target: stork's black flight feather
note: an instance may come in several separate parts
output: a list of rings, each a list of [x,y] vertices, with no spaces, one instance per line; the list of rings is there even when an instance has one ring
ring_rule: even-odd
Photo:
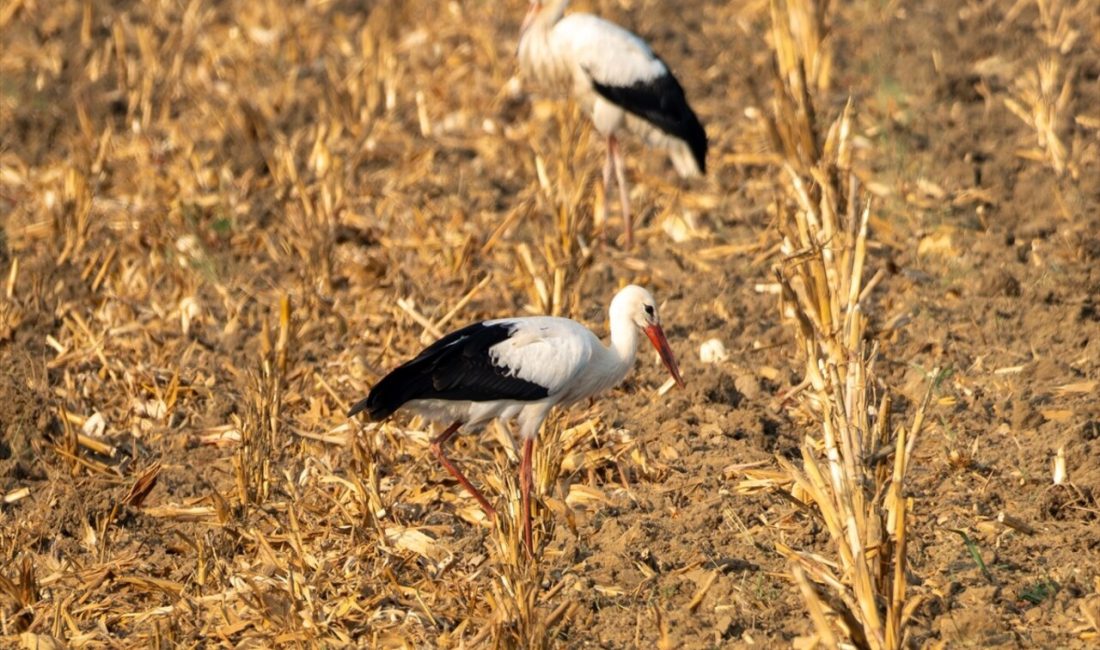
[[[705,174],[706,167],[707,137],[703,126],[687,101],[682,87],[671,73],[666,72],[660,76],[626,86],[604,85],[593,79],[593,86],[600,95],[627,111],[649,122],[662,131],[686,142],[701,172]]]
[[[509,375],[512,369],[494,365],[489,351],[491,347],[507,339],[514,332],[515,326],[507,323],[475,323],[447,335],[426,348],[416,357],[393,370],[374,386],[367,397],[352,407],[349,417],[365,410],[372,421],[386,419],[409,400],[428,399],[467,401],[517,400],[530,401],[546,398],[549,392],[544,386]]]

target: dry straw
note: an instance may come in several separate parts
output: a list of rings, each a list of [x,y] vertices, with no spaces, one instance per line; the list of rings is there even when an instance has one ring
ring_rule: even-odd
[[[891,399],[887,391],[878,389],[874,374],[876,351],[868,342],[864,309],[875,280],[865,283],[871,205],[852,169],[852,104],[823,132],[819,129],[812,89],[822,87],[821,77],[809,78],[807,72],[820,70],[826,44],[812,38],[827,33],[823,3],[772,2],[773,36],[777,56],[777,83],[772,115],[762,118],[773,150],[782,154],[778,224],[786,257],[776,270],[783,312],[792,318],[806,379],[797,391],[800,411],[809,414],[818,432],[805,436],[799,464],[778,458],[783,476],[745,472],[751,479],[741,486],[748,492],[764,486],[787,491],[794,500],[810,506],[831,537],[828,556],[778,543],[777,548],[790,562],[791,572],[817,631],[817,640],[828,647],[853,646],[878,650],[904,646],[906,625],[919,601],[906,592],[906,550],[910,504],[905,495],[905,477],[923,420],[930,390],[909,427],[891,425]]]
[[[1096,5],[1090,0],[1018,0],[1003,17],[1006,23],[1016,21],[1019,15],[1033,6],[1039,13],[1036,33],[1041,45],[1035,50],[1042,53],[1038,61],[1021,61],[1013,67],[1021,68],[1014,76],[1010,96],[1003,98],[1005,106],[1035,132],[1037,147],[1023,149],[1016,153],[1023,158],[1046,161],[1059,177],[1068,172],[1071,178],[1078,180],[1080,170],[1077,159],[1082,143],[1073,141],[1074,122],[1081,126],[1096,128],[1094,121],[1084,114],[1074,114],[1075,81],[1079,74],[1075,65],[1066,63],[1067,57],[1079,44],[1088,31],[1085,27]]]

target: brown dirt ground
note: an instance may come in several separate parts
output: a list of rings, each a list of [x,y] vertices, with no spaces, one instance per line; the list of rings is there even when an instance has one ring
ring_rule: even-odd
[[[449,324],[519,311],[535,302],[516,247],[529,243],[539,273],[553,274],[555,201],[590,215],[602,149],[563,104],[514,85],[514,39],[524,2],[475,4],[419,1],[395,9],[335,1],[285,9],[278,3],[13,3],[0,13],[0,472],[0,528],[0,575],[15,585],[30,566],[32,590],[0,589],[0,643],[15,643],[25,630],[89,647],[226,646],[296,643],[453,645],[476,640],[503,592],[492,544],[467,501],[429,457],[423,436],[349,426],[342,414],[389,367],[419,348],[422,329],[395,301],[404,297],[435,321],[491,272],[494,278]],[[879,373],[909,415],[935,366],[947,370],[912,465],[911,591],[923,598],[912,625],[912,645],[952,647],[1084,647],[1081,609],[1100,584],[1100,119],[1100,9],[1085,7],[1064,67],[1076,79],[1062,132],[1071,146],[1076,180],[1031,157],[1036,133],[1005,107],[1017,79],[1043,58],[1039,10],[1029,4],[915,1],[839,6],[831,36],[836,55],[830,117],[853,95],[858,116],[861,165],[877,194],[872,267],[889,269],[869,312],[880,343]],[[774,403],[800,377],[790,328],[772,295],[753,289],[772,280],[776,168],[733,164],[757,140],[747,79],[767,80],[766,2],[604,2],[581,4],[644,34],[677,72],[712,136],[711,175],[680,186],[662,157],[628,148],[644,228],[637,251],[600,246],[567,273],[571,314],[604,333],[603,305],[623,281],[643,282],[656,292],[689,388],[656,396],[664,376],[647,353],[625,385],[597,404],[567,413],[560,424],[597,423],[578,466],[558,479],[558,496],[579,483],[601,495],[571,513],[544,514],[543,613],[571,600],[579,604],[551,640],[562,646],[653,647],[664,629],[676,647],[785,646],[813,630],[774,543],[825,550],[826,534],[777,495],[739,495],[734,465],[796,454],[805,428]],[[206,444],[213,433],[262,431],[261,365],[277,337],[280,297],[293,304],[290,345],[268,457],[268,496],[247,508],[238,499],[235,444]],[[486,437],[459,441],[454,454],[497,497],[506,452]],[[113,455],[78,444],[74,435],[98,412]],[[159,461],[158,482],[142,505],[122,505],[138,475]],[[704,366],[697,350],[710,337],[728,346],[729,361]],[[683,218],[696,223],[691,238],[673,243],[663,225]],[[1063,448],[1070,484],[1052,486],[1050,467]],[[1029,535],[996,523],[1003,511],[1035,528]],[[988,570],[984,574],[956,530],[965,531]],[[517,208],[522,214],[490,244],[490,234]],[[717,577],[695,609],[686,606],[714,573]],[[539,188],[535,157],[544,162],[550,189]]]

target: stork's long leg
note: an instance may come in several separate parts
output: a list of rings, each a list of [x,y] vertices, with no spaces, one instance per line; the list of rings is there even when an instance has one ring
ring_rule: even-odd
[[[442,433],[431,441],[430,446],[440,462],[452,475],[478,502],[488,516],[493,519],[497,513],[485,497],[481,494],[455,465],[448,459],[443,450],[443,446],[458,430],[463,422],[457,420]]]
[[[615,146],[615,135],[608,135],[607,144],[608,149],[603,170],[604,201],[609,200],[611,188],[612,175],[614,168],[614,161],[612,151]]]
[[[528,438],[524,441],[523,454],[520,469],[521,498],[524,521],[524,541],[529,554],[533,554],[531,505],[530,498],[530,491],[532,484],[532,457],[534,438]]]
[[[607,216],[609,212],[610,197],[611,195],[614,163],[611,151],[612,142],[615,136],[611,135],[607,139],[607,148],[602,173],[603,186],[602,205],[598,207],[602,212],[602,217],[598,224],[598,231],[597,235],[602,242],[608,238],[608,230],[606,226]]]
[[[614,135],[610,135],[608,141],[609,154],[615,173],[619,190],[627,249],[633,246],[633,233],[631,209],[623,159],[617,140]]]

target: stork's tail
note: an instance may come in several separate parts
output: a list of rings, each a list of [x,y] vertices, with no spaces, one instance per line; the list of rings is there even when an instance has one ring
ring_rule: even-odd
[[[683,123],[679,124],[676,132],[666,131],[652,124],[638,118],[628,117],[628,122],[635,133],[640,133],[649,145],[666,150],[674,167],[679,175],[684,178],[689,178],[705,175],[708,144],[705,130],[694,114],[690,112]]]
[[[678,138],[670,138],[668,149],[669,155],[674,167],[679,175],[684,178],[690,178],[705,175],[705,161],[706,149],[705,140],[702,148],[692,146],[687,142]]]

